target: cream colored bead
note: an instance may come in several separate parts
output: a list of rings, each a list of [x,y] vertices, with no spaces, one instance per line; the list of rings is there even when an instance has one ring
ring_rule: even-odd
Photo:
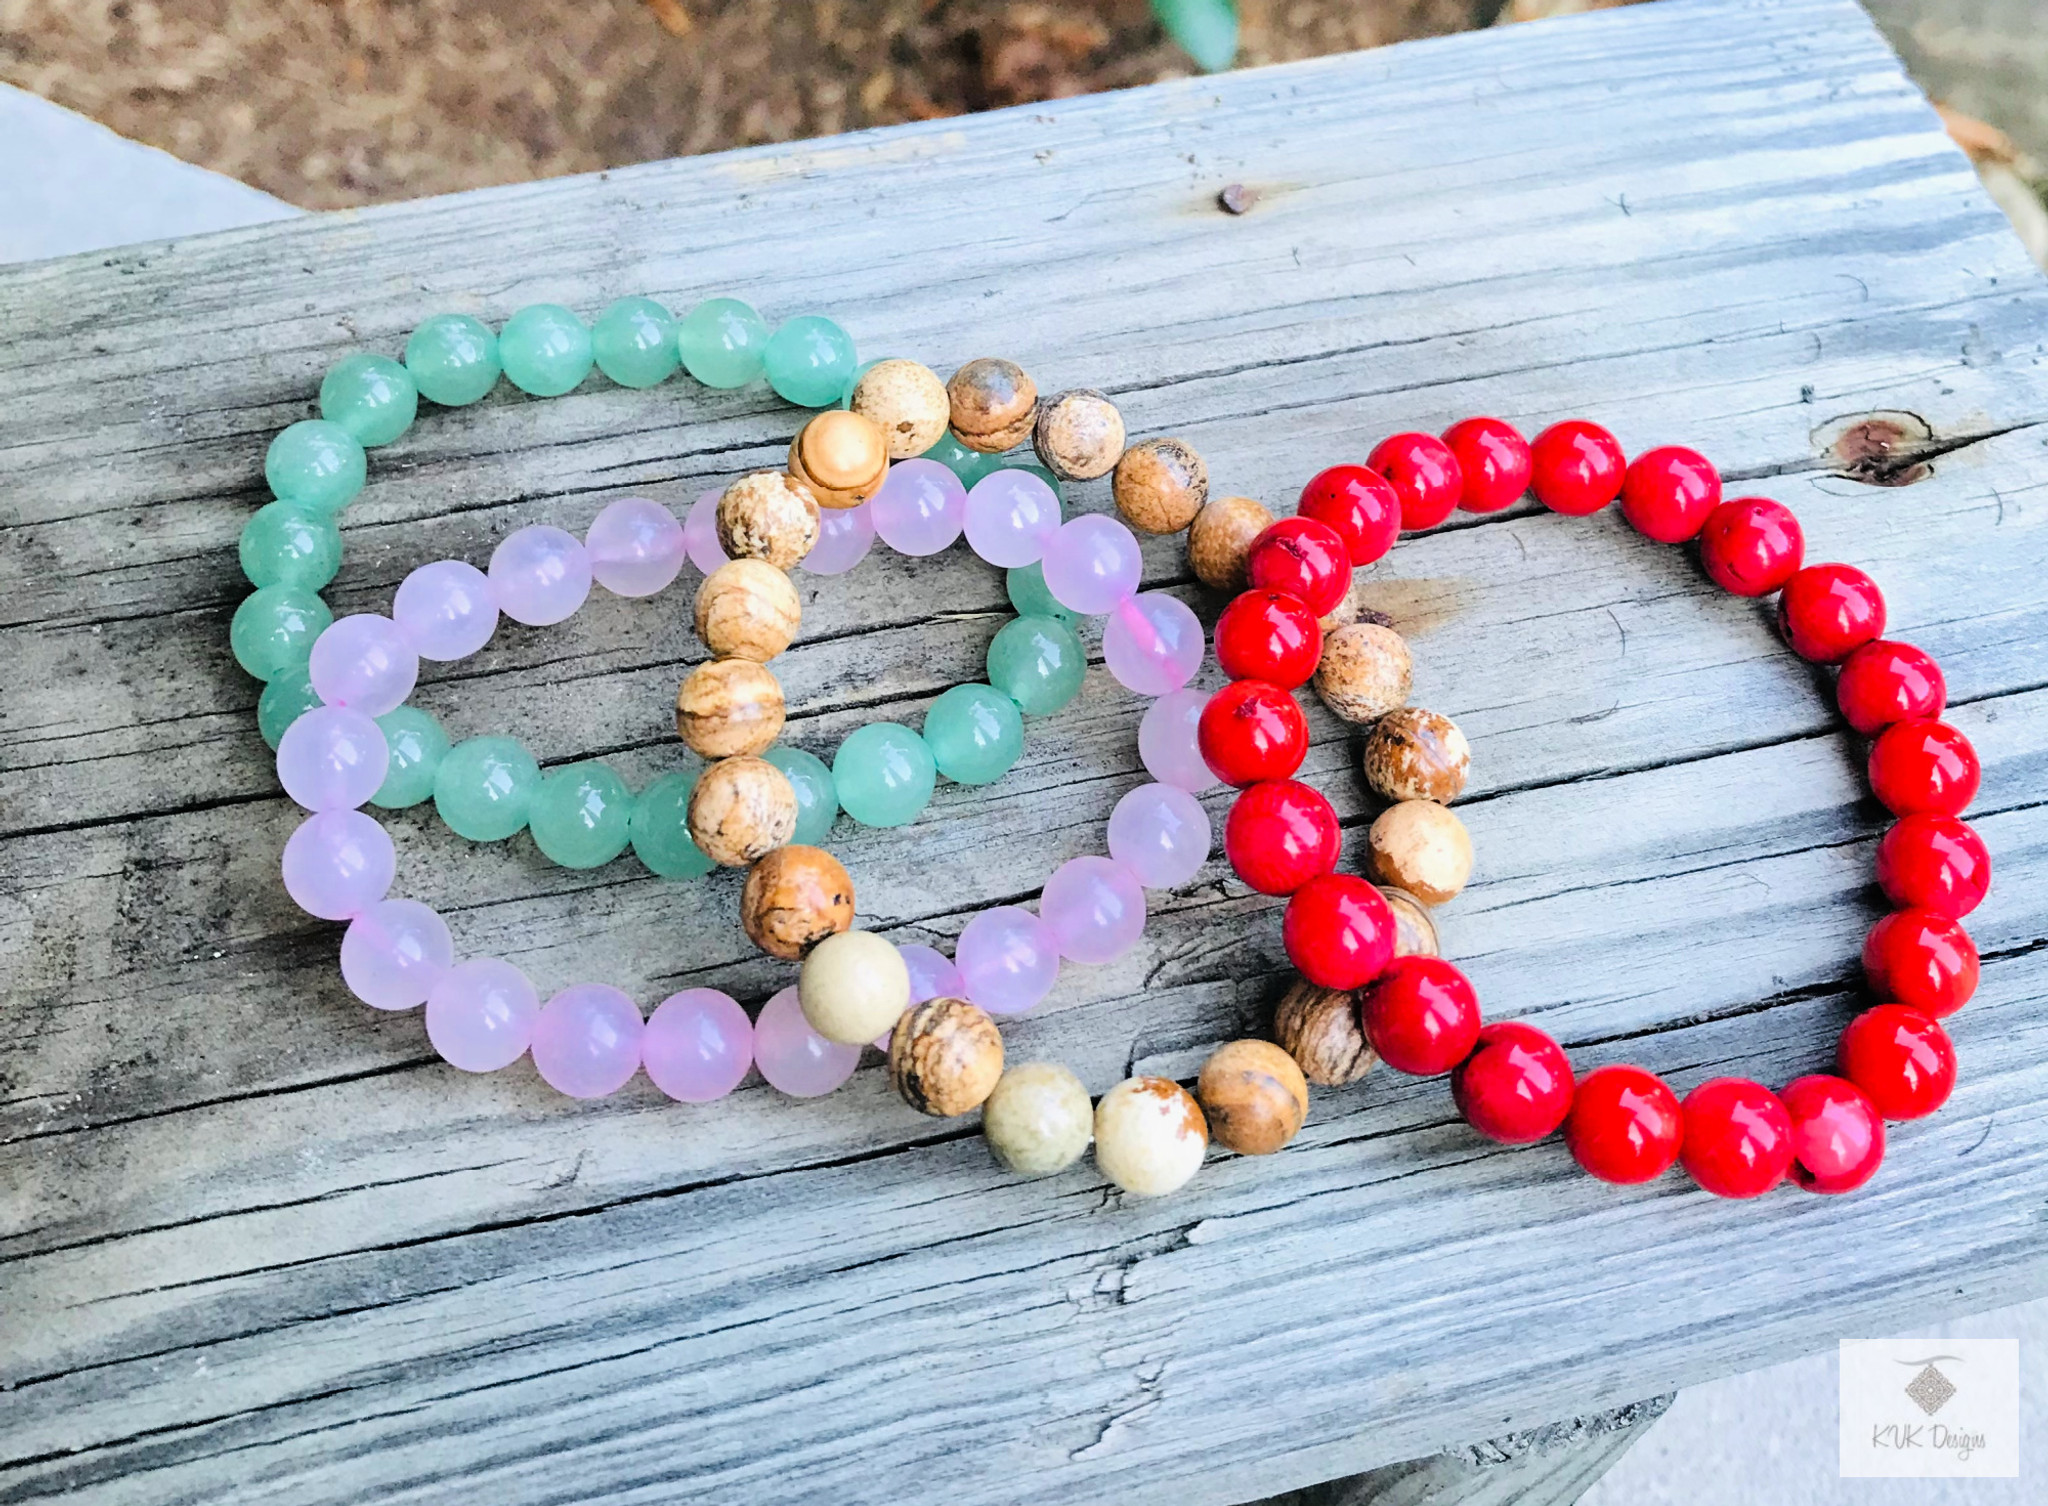
[[[1275,521],[1269,510],[1253,498],[1234,496],[1211,500],[1199,510],[1189,528],[1189,564],[1201,582],[1214,589],[1235,594],[1247,588],[1246,559],[1251,543]]]
[[[1387,808],[1373,823],[1368,834],[1367,863],[1375,880],[1406,891],[1429,906],[1444,904],[1462,890],[1471,875],[1473,853],[1470,838],[1461,821],[1445,807],[1429,800],[1407,800]]]
[[[819,534],[818,501],[801,482],[781,471],[757,471],[741,477],[726,488],[717,505],[715,517],[719,542],[730,558],[757,558],[783,570],[793,568],[808,554]]]
[[[677,730],[684,743],[703,757],[717,759],[761,753],[774,743],[784,726],[786,713],[782,689],[776,677],[759,663],[739,658],[712,660],[698,666],[682,682],[677,694]]]
[[[1096,1164],[1104,1176],[1129,1194],[1147,1197],[1169,1194],[1187,1183],[1201,1166],[1208,1144],[1207,1125],[1200,1107],[1192,1095],[1170,1080],[1148,1077],[1126,1079],[1108,1091],[1096,1107],[1094,1126]]]
[[[1110,472],[1121,458],[1125,445],[1125,425],[1119,410],[1106,395],[1091,389],[1071,389],[1041,402],[1032,436],[1034,448],[1041,462],[1063,481],[1093,480]]]
[[[1343,720],[1359,723],[1374,721],[1406,703],[1412,687],[1412,662],[1406,642],[1394,630],[1366,621],[1343,626],[1326,636],[1312,684],[1330,711]]]
[[[714,655],[764,663],[782,653],[795,638],[801,623],[801,601],[787,573],[759,559],[732,559],[702,580],[694,601],[694,621],[698,635]]]
[[[851,930],[826,937],[813,947],[801,966],[798,984],[800,1007],[811,1027],[828,1040],[844,1044],[867,1044],[894,1027],[911,1003],[908,969],[895,945],[870,932]]]
[[[1466,787],[1472,753],[1466,737],[1450,719],[1425,708],[1403,707],[1385,714],[1374,727],[1361,754],[1362,770],[1368,786],[1387,801],[1422,799],[1449,805]]]
[[[945,384],[927,367],[913,360],[894,358],[875,363],[856,383],[850,399],[851,410],[872,420],[885,435],[889,459],[896,460],[919,456],[934,446],[945,433],[950,417],[950,402]]]
[[[692,840],[703,854],[723,866],[744,867],[789,842],[794,833],[798,812],[796,795],[782,771],[760,758],[744,756],[721,759],[704,770],[692,792],[685,816]]]
[[[993,1156],[1010,1171],[1023,1176],[1045,1176],[1062,1170],[1080,1158],[1092,1138],[1094,1110],[1088,1093],[1078,1077],[1062,1064],[1033,1062],[1006,1069],[982,1108],[983,1133]]]
[[[859,505],[881,487],[891,464],[886,436],[872,420],[856,412],[834,409],[819,413],[809,420],[791,442],[788,458],[789,474],[805,486],[822,507],[841,510]]]

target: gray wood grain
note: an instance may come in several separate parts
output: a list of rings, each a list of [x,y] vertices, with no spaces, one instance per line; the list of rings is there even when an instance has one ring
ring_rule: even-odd
[[[1598,1409],[1889,1326],[2048,1289],[2047,946],[2047,382],[2040,367],[2048,291],[1861,13],[1837,0],[1664,0],[1664,4],[1059,105],[441,200],[0,273],[0,648],[10,669],[0,701],[0,1500],[179,1501],[1243,1501]],[[595,1106],[555,1099],[524,1068],[478,1080],[437,1065],[416,1019],[361,1009],[335,975],[336,930],[295,913],[273,877],[294,814],[280,795],[224,638],[267,435],[309,410],[320,370],[357,342],[392,351],[428,312],[558,299],[589,313],[626,291],[834,312],[871,352],[1016,355],[1048,386],[1106,386],[1141,433],[1180,432],[1207,454],[1218,486],[1285,504],[1310,471],[1395,431],[1489,410],[1529,426],[1585,411],[1637,447],[1683,439],[1801,512],[1814,556],[1865,563],[1886,587],[1896,631],[1938,653],[1987,770],[1980,822],[2001,878],[1971,927],[1988,957],[1982,994],[1955,1023],[1965,1080],[1942,1116],[1900,1132],[1882,1180],[1857,1198],[1718,1205],[1675,1177],[1632,1193],[1590,1185],[1556,1145],[1505,1152],[1460,1129],[1441,1085],[1379,1076],[1318,1101],[1298,1145],[1267,1161],[1220,1157],[1177,1199],[1126,1202],[1084,1169],[1040,1185],[999,1177],[971,1126],[922,1121],[890,1096],[873,1061],[831,1099],[791,1104],[756,1083],[703,1110],[668,1104],[643,1083]],[[1418,645],[1418,699],[1458,717],[1479,750],[1467,817],[1481,866],[1444,928],[1495,1013],[1542,1020],[1587,1064],[1631,1058],[1689,1084],[1726,1070],[1779,1079],[1821,1065],[1855,994],[1877,812],[1814,675],[1784,654],[1759,607],[1729,600],[1613,516],[1572,521],[1523,510],[1402,543],[1372,584]],[[763,393],[592,385],[572,398],[436,413],[376,459],[331,603],[374,610],[411,566],[543,519],[576,529],[625,489],[675,501],[781,452],[792,418]],[[462,950],[512,956],[546,989],[597,976],[654,999],[697,982],[758,1002],[789,978],[737,935],[733,878],[666,886],[625,861],[579,876],[542,864],[526,840],[473,849],[416,812],[390,817],[406,891],[445,909]],[[1099,670],[999,786],[946,792],[912,829],[837,835],[871,925],[944,942],[983,904],[1031,894],[1137,780],[1135,703]],[[1115,967],[1070,970],[1048,1006],[1008,1028],[1012,1055],[1068,1060],[1097,1091],[1134,1068],[1189,1076],[1212,1043],[1259,1027],[1281,982],[1276,910],[1215,865],[1158,911],[1143,948]],[[562,629],[514,631],[419,694],[459,734],[518,727],[548,761],[604,753],[639,779],[680,763],[664,708],[691,661],[686,579],[654,604],[599,600]],[[973,676],[1005,609],[997,577],[958,552],[805,583],[806,640],[778,664],[812,749]],[[1925,422],[1931,475],[1898,489],[1849,481],[1827,445],[1847,421],[1882,408]],[[1310,768],[1358,840],[1371,811],[1341,729],[1317,712]],[[1215,611],[1162,541],[1147,576]],[[1265,193],[1241,219],[1212,202],[1234,180]]]

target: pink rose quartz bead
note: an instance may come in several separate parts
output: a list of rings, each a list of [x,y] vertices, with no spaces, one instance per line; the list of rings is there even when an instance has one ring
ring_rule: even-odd
[[[587,600],[592,578],[589,556],[582,543],[562,529],[548,525],[533,525],[517,530],[502,540],[492,554],[488,574],[500,611],[517,621],[530,626],[553,625],[569,618]]]
[[[752,1064],[754,1028],[741,1006],[723,991],[698,988],[679,992],[662,1001],[648,1020],[642,1040],[643,1065],[650,1079],[669,1098],[688,1103],[706,1103],[725,1096],[740,1084]]]
[[[908,970],[910,978],[910,1002],[913,1006],[938,997],[965,997],[963,978],[953,961],[934,948],[920,944],[899,946],[898,951]],[[876,1049],[886,1053],[893,1028],[891,1032],[884,1032],[875,1042]]]
[[[1138,588],[1142,563],[1137,537],[1122,522],[1102,514],[1086,514],[1064,523],[1044,551],[1042,566],[1045,582],[1053,597],[1070,610],[1087,615],[1106,614]]]
[[[395,875],[395,849],[381,823],[355,809],[336,809],[313,814],[300,824],[284,846],[281,867],[287,893],[302,910],[320,919],[349,920],[384,898]]]
[[[308,710],[289,726],[279,741],[276,764],[279,780],[288,796],[307,809],[317,811],[351,810],[366,803],[382,784],[388,770],[389,748],[384,734],[370,714],[328,704]]]
[[[1141,939],[1146,917],[1143,889],[1136,875],[1121,863],[1097,855],[1068,860],[1049,878],[1041,894],[1040,914],[1055,936],[1062,957],[1089,965],[1111,962],[1128,952]]]
[[[344,981],[359,999],[375,1008],[390,1010],[410,1009],[424,1002],[434,981],[452,965],[452,944],[447,925],[435,911],[420,902],[404,899],[385,899],[363,911],[348,925],[340,947],[340,963]]]
[[[801,563],[803,569],[812,574],[827,576],[842,574],[860,562],[869,552],[876,538],[876,531],[870,503],[864,502],[850,508],[821,510],[818,539]]]
[[[789,987],[770,998],[760,1011],[754,1029],[754,1057],[763,1077],[778,1091],[793,1097],[816,1097],[835,1090],[853,1074],[862,1048],[828,1041],[813,1030],[801,1011],[797,988]]]
[[[973,917],[956,941],[955,960],[967,998],[991,1015],[1018,1014],[1033,1008],[1049,993],[1057,977],[1059,958],[1058,940],[1040,917],[1017,906],[996,906]]]
[[[420,566],[407,575],[395,594],[392,615],[401,633],[420,657],[439,662],[457,661],[479,651],[489,640],[497,626],[499,611],[487,576],[465,561],[446,559]]]
[[[1139,695],[1161,696],[1184,687],[1202,665],[1206,647],[1202,626],[1191,608],[1180,600],[1162,592],[1143,592],[1120,601],[1110,612],[1102,634],[1105,663],[1118,682]]]
[[[688,554],[683,527],[666,506],[647,498],[625,497],[607,504],[592,522],[583,540],[593,579],[612,594],[629,598],[654,596],[673,582]]]
[[[966,491],[953,471],[938,462],[914,457],[895,464],[869,504],[878,536],[895,551],[910,556],[930,556],[948,547],[961,536],[966,514]]]
[[[690,508],[683,525],[687,554],[692,564],[707,577],[730,560],[718,538],[716,523],[716,509],[723,490],[715,488],[700,494]]]
[[[498,958],[473,958],[443,972],[433,983],[426,998],[425,1023],[430,1043],[442,1058],[463,1071],[488,1073],[510,1065],[526,1052],[532,1040],[541,1006],[535,987],[521,969]]]
[[[1139,747],[1142,764],[1155,780],[1199,795],[1219,782],[1199,750],[1198,729],[1201,712],[1212,696],[1209,691],[1185,687],[1160,697],[1146,711],[1140,722]]]
[[[1132,790],[1119,800],[1108,823],[1107,834],[1111,857],[1129,869],[1147,889],[1173,889],[1191,882],[1210,856],[1214,835],[1206,812],[1190,792],[1162,783],[1148,783]]]
[[[1038,475],[1023,469],[1000,469],[986,475],[967,492],[964,507],[964,530],[970,547],[983,560],[998,567],[1013,568],[1038,562],[1061,525],[1061,502],[1051,487]]]
[[[418,653],[391,619],[375,614],[355,614],[335,620],[316,639],[310,653],[308,672],[313,689],[329,707],[347,707],[375,718],[403,704],[415,685],[418,671]]]
[[[584,1099],[604,1097],[623,1087],[640,1067],[644,1027],[639,1008],[628,994],[605,984],[577,984],[557,992],[542,1007],[535,1022],[530,1049],[536,1069],[544,1081],[566,1096]]]

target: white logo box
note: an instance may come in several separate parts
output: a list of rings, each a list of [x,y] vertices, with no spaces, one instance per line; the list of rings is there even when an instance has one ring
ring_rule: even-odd
[[[2017,1339],[1918,1339],[1841,1341],[1839,1355],[1840,1473],[1843,1478],[2017,1478],[2019,1457],[2019,1360]]]

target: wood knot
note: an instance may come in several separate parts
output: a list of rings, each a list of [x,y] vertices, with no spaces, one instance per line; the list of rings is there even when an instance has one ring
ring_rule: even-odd
[[[1816,433],[1842,477],[1871,486],[1896,487],[1911,485],[1932,475],[1930,456],[1940,451],[1930,426],[1917,415],[1907,412],[1887,411],[1835,420]]]

